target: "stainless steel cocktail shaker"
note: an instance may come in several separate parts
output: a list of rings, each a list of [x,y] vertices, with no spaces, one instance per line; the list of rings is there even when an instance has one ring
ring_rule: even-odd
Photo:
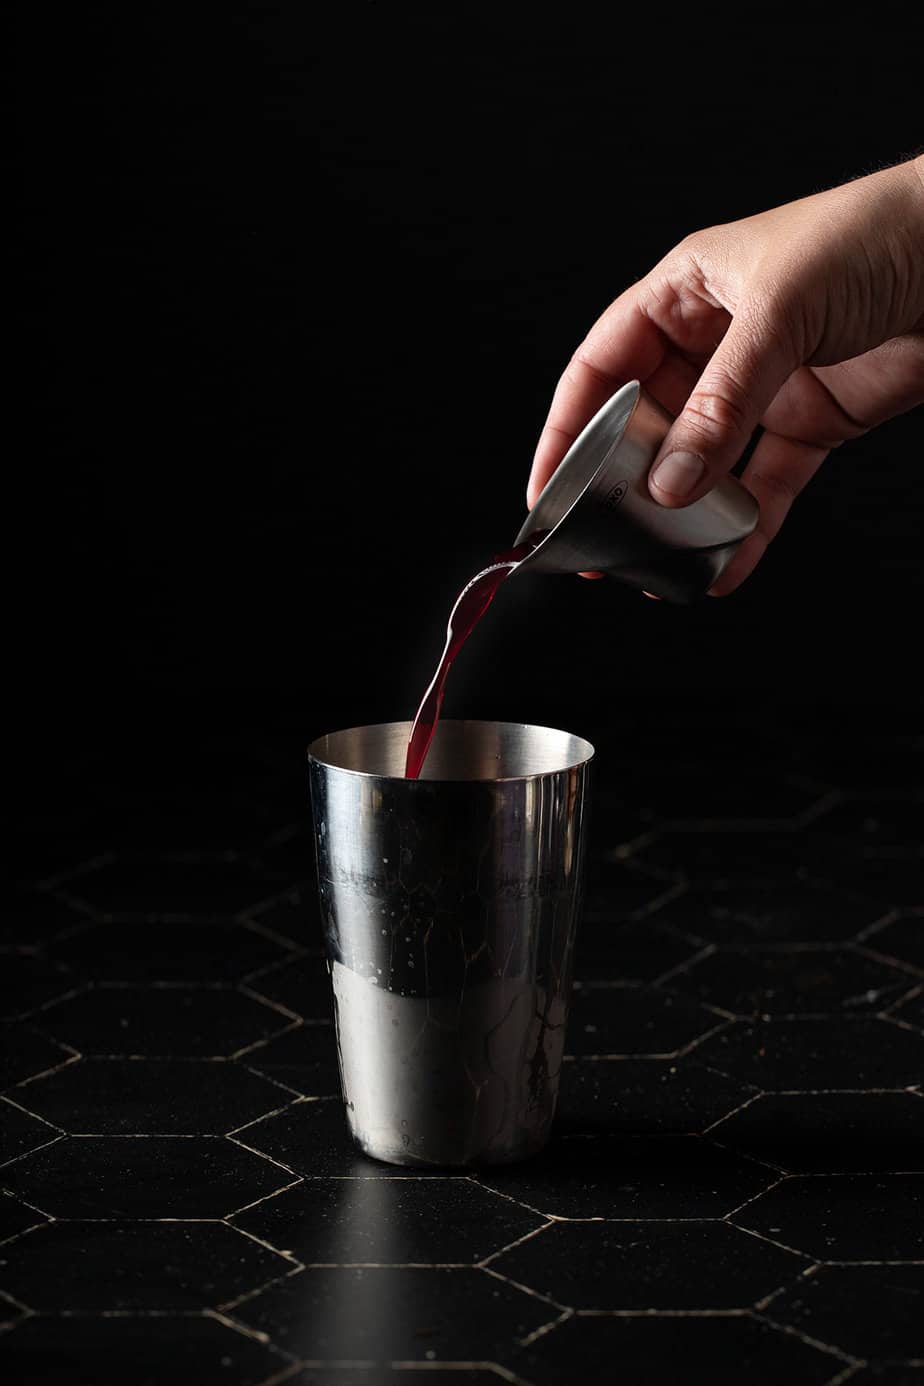
[[[548,1138],[557,1099],[583,870],[587,779],[593,747],[578,736],[541,727],[495,722],[441,721],[419,780],[403,777],[409,722],[356,728],[319,738],[308,750],[322,920],[332,976],[342,1088],[352,1135],[364,1152],[384,1161],[426,1167],[510,1162],[538,1150]]]

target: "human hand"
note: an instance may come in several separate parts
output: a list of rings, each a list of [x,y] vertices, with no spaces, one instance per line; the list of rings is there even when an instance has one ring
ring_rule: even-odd
[[[662,505],[676,508],[696,501],[739,460],[758,423],[765,429],[741,478],[761,506],[758,528],[742,545],[711,592],[729,594],[753,571],[792,505],[832,448],[924,400],[924,155],[900,165],[734,223],[712,227],[689,236],[607,308],[576,351],[557,386],[534,459],[527,494],[530,507],[583,426],[622,383],[635,378],[676,418],[648,476],[651,495]]]

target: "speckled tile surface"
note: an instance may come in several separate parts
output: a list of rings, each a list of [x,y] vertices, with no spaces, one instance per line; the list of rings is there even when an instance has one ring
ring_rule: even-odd
[[[186,796],[165,783],[125,816],[119,791],[74,827],[77,857],[59,820],[0,916],[0,1370],[9,1382],[374,1383],[609,1382],[898,1386],[924,1382],[924,867],[921,850],[922,740],[879,732],[875,750],[853,762],[806,735],[744,771],[729,754],[636,771],[598,794],[556,1135],[546,1152],[519,1167],[428,1176],[370,1162],[350,1144],[340,1100],[331,1006],[314,896],[304,778],[286,749],[261,743],[225,795],[220,784],[221,748],[202,748],[202,774]]]

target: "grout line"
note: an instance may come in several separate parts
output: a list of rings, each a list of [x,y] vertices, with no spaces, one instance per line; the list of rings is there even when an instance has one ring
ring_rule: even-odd
[[[306,1182],[302,1176],[298,1176],[292,1182],[235,1209],[225,1215],[225,1220],[233,1218],[258,1206],[269,1199],[272,1199]]]
[[[305,1267],[298,1263],[284,1273],[274,1277],[256,1287],[252,1288],[217,1306],[219,1312],[226,1313],[249,1301],[274,1286],[302,1273]]]
[[[6,1169],[7,1167],[25,1159],[41,1150],[45,1149],[67,1138],[65,1133],[62,1132],[49,1140],[17,1156],[12,1157],[8,1160],[0,1164],[0,1170]]]
[[[555,1225],[555,1221],[551,1219],[538,1227],[533,1229],[522,1236],[488,1255],[480,1261],[473,1263],[476,1268],[484,1269],[494,1260],[537,1236],[551,1227]]]
[[[853,1368],[859,1367],[863,1361],[831,1344],[827,1343],[789,1325],[777,1322],[769,1317],[755,1311],[751,1311],[753,1317],[756,1321],[765,1323],[771,1328],[793,1337],[818,1350],[828,1353]]]
[[[528,1286],[488,1266],[465,1266],[460,1268],[481,1270],[485,1274],[515,1288],[520,1291],[564,1313],[570,1313],[574,1311],[568,1306],[564,1305],[559,1301]]]
[[[574,1310],[564,1310],[559,1316],[538,1328],[519,1340],[519,1347],[528,1347],[551,1332],[574,1316]]]
[[[292,1253],[278,1248],[246,1229],[232,1224],[226,1217],[219,1220],[226,1226],[237,1233],[290,1263],[298,1270],[305,1269],[304,1264]]]
[[[298,1172],[286,1165],[256,1148],[251,1147],[231,1134],[226,1134],[225,1139],[276,1166],[295,1179],[299,1177]]]
[[[809,1253],[802,1250],[781,1242],[731,1220],[732,1215],[728,1215],[723,1221],[729,1226],[762,1242],[773,1245],[812,1263],[812,1268],[816,1268],[818,1264],[816,1258]]]
[[[746,1109],[766,1094],[759,1092],[748,1097],[740,1104],[732,1110],[705,1127],[700,1134],[705,1137],[714,1129]]]
[[[753,1195],[724,1215],[724,1220],[729,1220],[734,1217],[745,1208],[758,1199],[762,1197],[787,1179],[794,1176],[782,1175],[780,1178],[774,1181],[764,1189]]]

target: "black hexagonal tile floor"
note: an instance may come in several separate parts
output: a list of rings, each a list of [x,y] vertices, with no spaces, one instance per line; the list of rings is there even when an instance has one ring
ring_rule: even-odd
[[[924,1032],[924,988],[914,993],[890,1011],[890,1017],[899,1023],[912,1026],[920,1031]]]
[[[223,852],[192,855],[120,856],[68,882],[68,893],[104,918],[115,917],[140,920],[154,920],[157,916],[220,918],[243,913],[278,890],[276,882],[250,863]]]
[[[443,1367],[429,1360],[424,1368],[425,1376],[422,1381],[422,1369],[382,1366],[370,1367],[354,1367],[337,1364],[306,1368],[286,1382],[286,1386],[498,1386],[499,1382],[510,1380],[509,1376],[494,1368],[493,1364],[484,1369],[456,1365]]]
[[[23,1203],[8,1192],[4,1191],[0,1193],[0,1243],[22,1232],[28,1228],[44,1224],[48,1219],[34,1208]],[[12,1187],[12,1181],[4,1175],[4,1180],[8,1187]]]
[[[689,961],[701,950],[700,944],[667,927],[660,926],[646,919],[623,925],[613,925],[604,919],[585,920],[577,935],[575,967],[575,979],[586,982],[638,980],[651,981]]]
[[[851,1014],[883,1010],[914,986],[914,977],[907,972],[872,959],[846,948],[765,947],[742,949],[725,948],[701,958],[671,979],[671,986],[701,1001],[744,1016],[845,1012]]]
[[[582,912],[583,928],[589,928],[599,921],[612,927],[643,916],[656,907],[660,901],[676,892],[678,885],[677,878],[670,873],[661,871],[656,864],[652,869],[646,869],[635,861],[613,860],[603,855],[589,858],[587,865],[585,900]]]
[[[503,1200],[465,1177],[387,1178],[312,1179],[232,1218],[233,1222],[281,1251],[287,1251],[305,1263],[349,1264],[354,1263],[408,1264],[474,1263],[543,1224],[541,1218],[507,1199]]]
[[[645,805],[657,821],[701,824],[702,820],[740,822],[793,819],[807,810],[819,799],[819,788],[776,771],[772,764],[755,766],[748,774],[743,773],[742,760],[710,761],[709,774],[704,774],[702,761],[672,759],[662,768],[651,773],[647,768],[637,779],[635,790],[638,802]]]
[[[572,998],[566,1036],[566,1052],[571,1055],[629,1055],[667,1058],[682,1051],[723,1022],[722,1018],[684,997],[665,989],[637,987],[584,987],[575,988]]]
[[[709,1310],[746,1308],[802,1273],[807,1259],[764,1243],[723,1222],[696,1221],[558,1223],[492,1261],[493,1269],[570,1307],[586,1310]]]
[[[616,1371],[628,1382],[681,1383],[685,1386],[758,1386],[826,1386],[847,1366],[844,1358],[749,1317],[600,1317],[573,1317],[506,1361],[514,1372],[536,1386],[556,1386],[572,1379],[575,1363],[580,1363],[580,1386],[611,1386]]]
[[[558,1130],[563,1134],[656,1134],[699,1133],[746,1101],[755,1090],[724,1074],[695,1063],[696,1053],[680,1061],[648,1060],[618,1060],[575,1058],[562,1064],[558,1112]]]
[[[0,1332],[6,1332],[26,1316],[27,1310],[16,1302],[8,1295],[0,1289]],[[0,1349],[9,1344],[9,1338],[0,1341]]]
[[[546,1303],[476,1269],[357,1268],[305,1269],[234,1308],[235,1319],[272,1335],[274,1343],[287,1352],[316,1359],[362,1360],[379,1363],[454,1359],[471,1362],[500,1360],[517,1346],[519,1340],[556,1316],[557,1311]]]
[[[7,953],[0,956],[0,1019],[10,1020],[21,1019],[81,984],[82,978],[63,961],[31,953]]]
[[[247,912],[247,917],[263,928],[300,948],[309,946],[319,952],[323,950],[323,940],[316,887],[312,886],[290,890],[253,910]]]
[[[865,897],[809,879],[786,875],[766,889],[749,882],[708,880],[688,887],[684,894],[664,905],[651,916],[654,923],[665,922],[706,942],[722,945],[845,942],[882,917],[882,907]]]
[[[924,1365],[918,1366],[903,1364],[885,1364],[887,1365],[872,1366],[851,1375],[849,1379],[849,1386],[924,1386]]]
[[[87,922],[87,913],[44,890],[23,890],[6,895],[0,903],[0,944],[13,945],[29,948],[44,944],[57,935]]]
[[[54,957],[64,959],[84,976],[95,981],[124,982],[232,982],[285,956],[283,948],[267,937],[245,926],[222,922],[201,923],[164,921],[142,926],[121,923],[97,924],[53,945]]]
[[[863,943],[865,947],[879,955],[909,964],[924,974],[924,911],[916,914],[900,914],[891,918],[881,927],[863,934]]]
[[[209,1316],[126,1316],[112,1317],[34,1317],[26,1320],[3,1340],[0,1357],[12,1381],[34,1382],[46,1386],[83,1386],[88,1383],[131,1381],[134,1386],[160,1386],[171,1380],[205,1386],[258,1386],[285,1368],[287,1362],[262,1343]]]
[[[31,1025],[12,1022],[0,1022],[0,1090],[8,1090],[56,1067],[74,1058],[73,1050],[54,1041]],[[14,1100],[19,1101],[19,1097],[14,1094]]]
[[[775,1171],[721,1149],[695,1136],[579,1136],[562,1138],[521,1166],[485,1171],[477,1176],[480,1182],[543,1213],[554,1217],[639,1219],[721,1217],[770,1185],[777,1176]]]
[[[74,1134],[97,1135],[159,1134],[164,1135],[221,1135],[291,1101],[291,1094],[266,1079],[236,1064],[189,1060],[126,1060],[84,1059],[15,1091],[15,1098],[40,1116]]]
[[[796,830],[770,831],[740,831],[725,829],[707,830],[694,832],[668,831],[661,832],[652,844],[642,849],[633,860],[637,865],[654,867],[674,872],[681,879],[695,883],[714,880],[749,881],[753,886],[760,882],[775,885],[782,878],[788,880],[805,868],[807,849],[805,836]]]
[[[797,1176],[783,1181],[735,1215],[734,1222],[823,1261],[911,1261],[924,1258],[924,1173],[852,1174],[837,1176]]]
[[[331,1025],[304,1025],[288,1031],[249,1052],[244,1061],[248,1067],[288,1085],[304,1096],[326,1097],[339,1096],[341,1088],[335,1035]]]
[[[248,978],[247,985],[252,990],[307,1021],[333,1021],[333,1007],[331,981],[326,961],[317,955],[308,954],[289,960],[285,959],[268,969]]]
[[[862,1172],[924,1169],[924,1099],[912,1093],[849,1092],[845,1093],[813,1093],[761,1096],[717,1126],[709,1135],[724,1145],[780,1166],[791,1173]]]
[[[810,836],[825,839],[833,850],[850,856],[863,848],[891,848],[917,850],[924,839],[924,800],[907,795],[891,795],[867,793],[854,796],[832,805],[813,818],[804,831]]]
[[[773,1320],[790,1326],[807,1335],[833,1342],[859,1358],[924,1361],[924,1265],[910,1266],[878,1266],[822,1267],[775,1299],[767,1312]]]
[[[904,1030],[880,1019],[840,1018],[832,1019],[805,1018],[762,1022],[738,1021],[719,1033],[708,1037],[696,1051],[698,1060],[768,1090],[793,1090],[895,1088],[917,1084],[924,1069],[924,1038],[913,1031]]]
[[[39,1312],[69,1311],[174,1310],[213,1307],[292,1270],[293,1262],[261,1246],[220,1222],[58,1222],[42,1227],[0,1249],[0,1274],[9,1293]]]
[[[352,1173],[356,1170],[366,1173],[382,1172],[383,1166],[360,1154],[354,1145],[349,1134],[343,1104],[339,1098],[296,1101],[277,1115],[260,1120],[238,1133],[239,1139],[248,1146],[279,1161],[298,1174],[313,1176]]]
[[[5,1098],[0,1098],[0,1168],[8,1161],[47,1144],[59,1137],[59,1132],[40,1119],[16,1106]]]
[[[8,1188],[58,1218],[219,1218],[286,1185],[292,1179],[277,1166],[223,1138],[169,1137],[116,1137],[69,1137],[10,1165],[2,1176]]]
[[[273,1007],[233,989],[182,987],[146,988],[136,986],[95,988],[42,1011],[40,1027],[54,1038],[71,1045],[84,1054],[100,1056],[138,1055],[153,1058],[194,1057],[224,1058],[287,1027],[293,1020]]]

